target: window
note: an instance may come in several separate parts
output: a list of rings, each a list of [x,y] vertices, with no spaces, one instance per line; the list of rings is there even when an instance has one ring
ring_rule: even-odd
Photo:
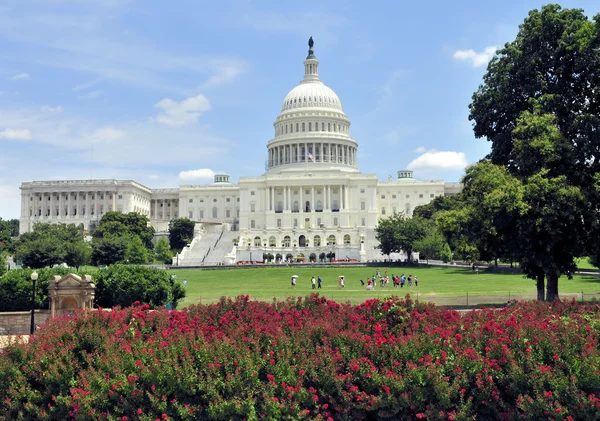
[[[124,197],[122,195],[118,195],[118,199],[122,199]],[[85,200],[85,195],[84,198]]]
[[[382,208],[381,210],[381,214],[384,215],[386,214],[386,212],[385,208]]]
[[[333,224],[334,226],[338,226],[338,218],[336,217],[334,218],[333,219]]]
[[[305,194],[308,195],[310,195],[310,190],[306,189],[308,190],[305,190]]]
[[[251,191],[250,193],[252,197],[253,196],[255,195],[255,191]]]
[[[213,202],[216,203],[217,201],[216,197],[215,199],[214,197]]]
[[[434,193],[430,194],[430,198],[434,198],[434,194],[432,194]]]
[[[298,190],[294,190],[293,193],[294,195],[298,195]]]
[[[397,208],[395,207],[392,208],[392,212],[393,214],[397,213]]]
[[[202,208],[199,212],[199,218],[202,219],[204,218],[204,211]]]
[[[385,199],[386,196],[385,195],[381,195],[381,199]]]
[[[408,199],[409,197],[410,199],[410,195],[408,193],[405,197]]]
[[[321,226],[321,218],[317,218],[317,226]]]
[[[251,212],[255,212],[255,205],[253,202],[250,206],[250,210]]]
[[[360,191],[360,193],[365,193],[365,189],[363,188],[361,188]]]
[[[251,228],[254,229],[256,224],[255,225],[255,220],[251,220],[250,223],[251,221]]]
[[[228,208],[226,211],[226,218],[230,218],[231,214],[231,212]]]
[[[280,228],[281,228],[282,222],[282,220],[281,219],[277,219],[277,227]]]
[[[364,210],[362,211],[366,210],[366,202],[362,201],[361,204],[361,210]]]
[[[241,201],[240,200],[240,198],[237,198],[237,202]]]
[[[398,197],[395,195],[396,194],[392,195],[392,199],[396,199]]]
[[[199,201],[201,203],[205,202],[203,201],[205,200],[201,198]]]
[[[226,198],[226,202],[230,202],[230,198]]]
[[[278,190],[277,193],[278,196],[281,196],[283,192],[282,190]]]
[[[423,198],[423,194],[419,194],[419,198]]]
[[[213,207],[212,210],[212,218],[217,218],[218,216],[218,211],[217,207]]]
[[[361,220],[361,226],[366,226],[366,220],[367,219],[363,218]]]
[[[295,218],[293,220],[293,227],[297,227],[298,225],[298,220],[299,219]]]

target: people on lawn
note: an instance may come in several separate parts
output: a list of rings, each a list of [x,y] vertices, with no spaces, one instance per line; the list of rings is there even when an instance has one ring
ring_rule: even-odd
[[[312,290],[316,289],[316,280],[314,276],[313,276],[311,280],[312,289],[314,289]]]

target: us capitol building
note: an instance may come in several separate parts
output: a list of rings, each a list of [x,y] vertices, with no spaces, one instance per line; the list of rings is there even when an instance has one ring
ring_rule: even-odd
[[[400,211],[409,217],[415,207],[427,203],[437,196],[455,194],[461,189],[460,183],[446,183],[442,180],[416,180],[410,170],[398,171],[398,178],[381,181],[373,174],[361,174],[357,160],[358,141],[350,136],[350,122],[336,93],[320,80],[311,37],[308,55],[304,62],[304,79],[284,97],[281,111],[274,121],[274,137],[267,142],[267,169],[261,176],[242,176],[237,184],[232,184],[228,174],[215,174],[213,184],[185,185],[171,189],[152,189],[131,180],[83,180],[22,182],[21,188],[20,233],[29,232],[37,222],[53,222],[83,224],[86,230],[92,229],[107,211],[136,212],[147,216],[158,233],[167,231],[170,220],[183,217],[196,221],[195,239],[179,256],[179,264],[195,265],[248,260],[262,260],[262,253],[302,256],[308,259],[311,254],[334,253],[337,259],[354,259],[361,261],[384,258],[376,248],[375,228],[379,220]]]

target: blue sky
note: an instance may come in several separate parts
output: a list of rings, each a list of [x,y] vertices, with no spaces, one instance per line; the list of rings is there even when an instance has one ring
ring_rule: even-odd
[[[474,138],[468,116],[468,104],[496,47],[513,40],[527,12],[545,3],[521,0],[444,2],[266,1],[128,0],[3,0],[0,4],[0,217],[11,218],[20,215],[20,182],[34,180],[107,178],[132,179],[153,188],[210,182],[214,171],[226,171],[236,183],[239,177],[263,174],[267,142],[273,135],[273,124],[285,96],[302,79],[308,37],[313,35],[321,79],[337,93],[352,124],[350,133],[359,143],[358,163],[362,173],[375,173],[382,180],[404,168],[413,168],[416,178],[458,181],[467,165],[483,158],[490,148],[485,140]],[[562,6],[583,8],[590,18],[600,11],[598,1],[561,2]]]

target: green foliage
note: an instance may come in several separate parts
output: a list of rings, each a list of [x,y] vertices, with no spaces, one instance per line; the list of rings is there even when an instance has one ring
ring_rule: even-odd
[[[96,302],[99,307],[130,306],[137,301],[148,304],[154,308],[179,300],[185,296],[185,290],[169,276],[167,272],[163,270],[141,266],[114,264],[105,269],[98,271],[95,281],[96,285]]]
[[[420,253],[420,259],[427,259],[425,260],[434,259],[439,259],[441,250],[447,243],[445,239],[441,233],[434,226],[428,230],[426,236],[414,242],[414,249]]]
[[[154,248],[154,254],[156,259],[161,262],[167,264],[172,264],[173,254],[171,250],[170,251],[170,246],[169,242],[165,237],[161,237],[157,242]]]
[[[7,250],[11,253],[15,251],[15,243],[12,239],[15,238],[19,235],[19,219],[3,220],[0,216],[0,252]]]
[[[0,277],[0,311],[25,311],[31,309],[31,298],[33,283],[31,279],[32,269],[15,269],[7,272]],[[65,276],[73,271],[66,268],[59,267],[48,269],[35,269],[39,276],[37,282],[35,308],[48,309],[48,302],[47,289],[50,281],[53,275]]]
[[[130,239],[126,237],[111,236],[93,240],[92,247],[91,260],[94,265],[109,265],[125,261],[125,256],[128,249]]]
[[[130,239],[127,246],[127,250],[125,256],[125,262],[132,264],[143,264],[149,262],[149,255],[148,251],[144,245],[139,237],[135,236]]]
[[[0,278],[8,269],[8,263],[7,258],[8,256],[6,252],[2,251],[0,251]]]
[[[446,242],[440,251],[440,256],[441,260],[445,263],[447,263],[453,260],[452,250],[451,250],[449,245],[448,244]]]
[[[414,249],[415,242],[424,238],[427,233],[427,221],[420,217],[409,218],[400,213],[396,213],[388,218],[381,219],[376,229],[376,234],[383,254],[386,255],[403,251],[407,254],[409,261],[412,261],[412,253]]]
[[[591,21],[578,9],[563,9],[557,5],[546,5],[540,10],[532,10],[522,24],[515,40],[505,45],[490,62],[482,84],[474,95],[470,108],[470,119],[474,121],[475,136],[487,138],[492,144],[489,158],[491,162],[507,169],[517,180],[512,185],[521,184],[522,203],[518,217],[511,222],[517,226],[518,245],[514,240],[515,235],[507,232],[504,211],[493,212],[480,227],[490,235],[478,243],[478,250],[503,255],[512,247],[528,277],[538,281],[538,296],[543,296],[544,275],[548,281],[547,300],[553,300],[558,294],[558,278],[561,274],[572,275],[577,256],[600,254],[600,192],[598,185],[600,170],[600,90],[596,89],[600,64],[600,16]],[[497,187],[494,194],[502,196],[502,187]]]
[[[153,248],[152,240],[155,232],[154,228],[150,225],[150,221],[147,216],[134,212],[124,214],[112,211],[105,214],[96,228],[93,234],[94,238],[121,237],[127,237],[131,238],[136,237],[140,238],[145,247],[149,249]]]
[[[67,243],[65,247],[65,254],[64,258],[65,262],[68,266],[77,268],[78,270],[80,266],[88,265],[91,261],[91,254],[92,250],[90,245],[85,242],[81,241],[79,242],[71,243]]]
[[[85,246],[83,235],[83,225],[63,224],[36,223],[31,231],[22,235],[16,250],[16,258],[23,261],[24,266],[32,268],[37,268],[50,267],[58,264],[79,262],[88,263],[85,259],[86,255],[83,251]]]
[[[169,240],[171,249],[179,251],[185,247],[188,243],[192,241],[194,233],[195,222],[187,218],[181,218],[174,220],[170,221],[169,226]]]
[[[426,219],[434,219],[439,212],[444,211],[456,209],[461,205],[460,196],[458,195],[451,196],[436,196],[433,200],[426,204],[415,207],[413,212],[413,216],[417,216]]]

